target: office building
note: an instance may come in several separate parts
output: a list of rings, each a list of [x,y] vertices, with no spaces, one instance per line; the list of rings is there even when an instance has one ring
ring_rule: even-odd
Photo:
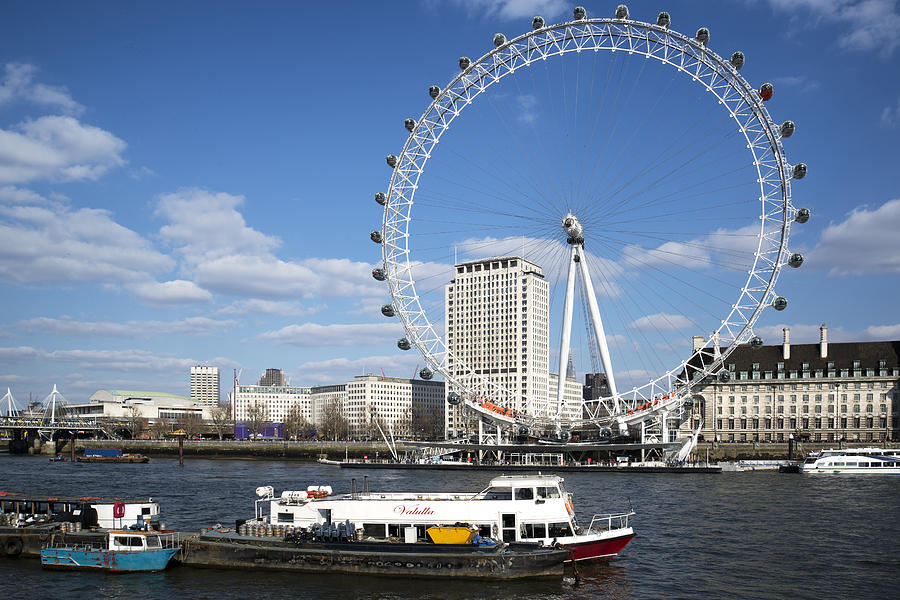
[[[192,366],[190,369],[190,395],[193,400],[207,406],[215,406],[219,404],[220,400],[220,377],[218,367],[206,366]]]

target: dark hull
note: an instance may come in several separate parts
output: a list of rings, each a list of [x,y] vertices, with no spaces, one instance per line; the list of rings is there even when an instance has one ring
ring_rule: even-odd
[[[110,457],[94,456],[84,456],[76,458],[77,462],[90,463],[149,463],[149,457],[138,455],[133,456]]]
[[[563,573],[563,562],[569,555],[568,550],[540,548],[534,546],[516,545],[501,549],[482,549],[470,546],[444,546],[429,544],[407,544],[340,542],[292,545],[273,539],[248,538],[234,535],[205,535],[185,540],[184,565],[195,567],[287,570],[304,572],[358,574],[415,577],[470,578],[489,579],[513,579],[535,577],[561,577]]]

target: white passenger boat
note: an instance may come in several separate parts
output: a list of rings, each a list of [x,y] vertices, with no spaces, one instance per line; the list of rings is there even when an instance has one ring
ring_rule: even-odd
[[[415,527],[417,540],[427,540],[426,529],[435,526],[471,525],[479,530],[480,535],[508,542],[529,542],[564,545],[570,552],[570,560],[607,560],[617,555],[635,535],[628,522],[633,513],[594,515],[587,526],[578,525],[571,495],[567,493],[562,477],[547,475],[520,475],[493,478],[488,487],[476,493],[371,492],[367,490],[334,496],[329,486],[311,486],[305,491],[284,491],[277,497],[271,485],[257,488],[256,519],[249,523],[271,527],[293,529],[320,526],[324,523],[352,523],[360,537],[371,540],[402,539]]]
[[[872,448],[855,448],[853,449],[832,449],[822,450],[808,458],[801,466],[801,472],[808,474],[854,474],[877,475],[900,475],[900,449]]]

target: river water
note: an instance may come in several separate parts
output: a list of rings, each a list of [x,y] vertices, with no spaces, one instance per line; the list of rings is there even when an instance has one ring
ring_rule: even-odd
[[[579,580],[497,583],[470,581],[403,580],[388,578],[174,568],[161,573],[121,575],[42,571],[37,560],[0,560],[0,598],[206,598],[220,600],[256,598],[277,599],[433,599],[496,598],[515,600],[670,598],[896,598],[900,573],[900,476],[807,476],[760,472],[711,474],[564,474],[581,522],[588,522],[592,514],[627,510],[630,502],[637,513],[632,522],[637,536],[611,564],[582,568]],[[0,491],[69,495],[153,497],[161,504],[162,521],[170,528],[192,531],[218,523],[233,527],[235,519],[252,517],[255,487],[272,484],[277,492],[318,484],[332,485],[336,492],[350,491],[350,478],[368,475],[372,491],[477,491],[497,472],[354,470],[306,462],[190,459],[180,469],[176,460],[159,458],[142,465],[50,463],[45,457],[1,455],[0,460]]]

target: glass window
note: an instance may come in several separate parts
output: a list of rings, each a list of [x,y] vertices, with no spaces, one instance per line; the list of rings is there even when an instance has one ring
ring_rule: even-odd
[[[484,494],[484,500],[512,500],[512,492],[511,488],[506,488],[494,487],[492,488],[488,488]]]
[[[528,539],[543,538],[547,538],[547,528],[545,523],[526,523],[524,526],[524,532],[523,537]]]
[[[515,500],[529,500],[534,499],[534,488],[516,488],[515,491]]]
[[[559,490],[555,487],[537,487],[537,498],[560,498]]]
[[[571,530],[567,522],[561,522],[557,523],[549,523],[548,526],[549,532],[548,537],[552,538],[570,536],[571,534]]]

